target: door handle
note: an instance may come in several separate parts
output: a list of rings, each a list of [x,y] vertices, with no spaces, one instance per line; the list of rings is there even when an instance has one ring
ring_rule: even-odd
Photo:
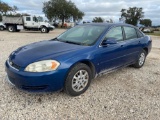
[[[139,41],[138,44],[141,44],[141,41]]]

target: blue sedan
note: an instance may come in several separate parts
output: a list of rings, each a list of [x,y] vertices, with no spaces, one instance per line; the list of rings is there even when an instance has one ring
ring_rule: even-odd
[[[10,83],[23,90],[40,92],[47,91],[55,91],[59,90],[64,89],[66,93],[72,96],[77,96],[85,92],[88,88],[91,82],[91,80],[99,75],[127,66],[131,65],[136,68],[140,68],[144,65],[146,57],[151,50],[152,42],[151,37],[147,36],[140,31],[135,27],[131,25],[125,24],[111,24],[103,23],[97,24],[89,24],[79,25],[74,27],[68,30],[57,37],[53,39],[30,44],[19,48],[11,53],[8,59],[5,64],[5,68],[7,73],[8,79]]]

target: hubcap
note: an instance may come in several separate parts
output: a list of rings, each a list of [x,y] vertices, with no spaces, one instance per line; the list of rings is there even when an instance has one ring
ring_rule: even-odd
[[[42,28],[42,32],[45,32],[46,31],[45,28]]]
[[[84,90],[88,83],[89,79],[89,75],[87,71],[85,70],[80,70],[73,76],[72,83],[72,88],[74,91],[79,92],[83,90]]]
[[[11,27],[10,26],[9,31],[13,31],[13,28]]]
[[[145,54],[143,53],[141,53],[139,60],[139,65],[142,66],[145,60]]]

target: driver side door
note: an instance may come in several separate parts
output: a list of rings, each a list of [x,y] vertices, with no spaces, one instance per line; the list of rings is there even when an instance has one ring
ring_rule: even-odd
[[[119,27],[114,27],[109,30],[106,34],[104,38],[104,40],[110,39],[112,38],[116,39],[117,43],[113,44],[109,44],[105,46],[102,45],[102,43],[98,49],[98,54],[97,52],[98,59],[99,69],[99,73],[101,73],[115,69],[124,65],[124,62],[125,50],[126,52],[125,47],[125,43],[124,38],[123,31],[121,26],[117,26]],[[103,44],[103,41],[102,42]]]

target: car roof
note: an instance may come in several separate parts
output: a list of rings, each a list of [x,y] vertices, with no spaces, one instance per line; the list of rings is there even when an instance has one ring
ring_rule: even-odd
[[[104,26],[108,27],[117,26],[124,26],[135,27],[135,28],[137,27],[129,24],[123,23],[84,23],[86,24],[82,24],[82,26],[85,25],[91,25]]]

